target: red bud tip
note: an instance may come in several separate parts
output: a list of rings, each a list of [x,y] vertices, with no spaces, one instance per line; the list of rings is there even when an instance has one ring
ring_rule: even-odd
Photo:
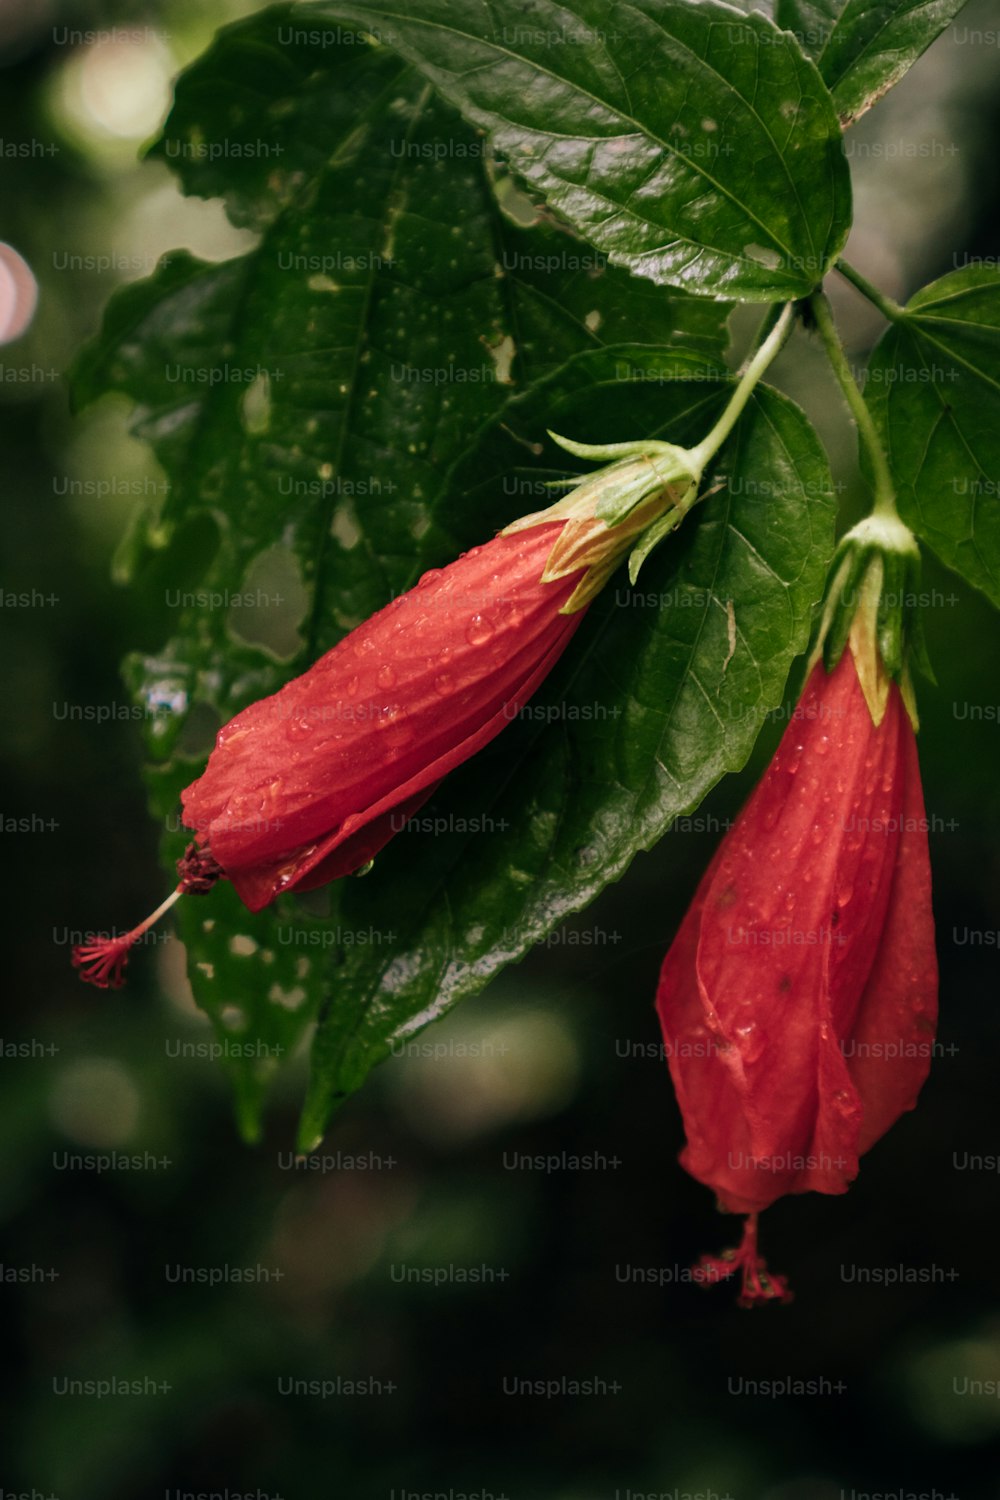
[[[723,1251],[719,1256],[703,1255],[693,1269],[697,1279],[705,1286],[714,1285],[740,1271],[742,1280],[741,1293],[737,1300],[739,1307],[749,1308],[760,1302],[768,1301],[791,1302],[794,1294],[788,1289],[787,1277],[769,1273],[764,1259],[757,1254],[758,1214],[754,1213],[746,1216],[740,1248]]]

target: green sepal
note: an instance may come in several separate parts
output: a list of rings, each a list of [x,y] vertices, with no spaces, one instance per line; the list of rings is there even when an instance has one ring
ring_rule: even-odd
[[[846,544],[846,536],[838,546],[831,564],[816,644],[821,647],[824,667],[829,674],[836,667],[846,647],[862,582],[871,558],[871,549]]]
[[[678,506],[662,516],[642,534],[639,540],[629,555],[628,572],[630,583],[635,584],[641,567],[651,552],[661,541],[678,527],[687,511],[687,506]]]
[[[635,475],[635,461],[628,461],[629,476],[623,475],[621,485],[611,482],[603,489],[595,511],[596,516],[612,529],[624,522],[647,497],[658,492],[664,493],[672,486],[685,479],[691,480],[690,488],[696,487],[696,482],[688,469],[659,463],[654,459],[649,459],[650,471],[643,475]]]
[[[687,449],[673,444],[649,439],[599,445],[577,442],[549,430],[549,436],[564,449],[579,458],[615,460],[602,470],[556,482],[578,487],[599,478],[598,500],[592,513],[609,527],[619,526],[652,494],[666,490],[682,479],[696,485],[700,472]]]
[[[873,515],[861,522],[842,538],[833,559],[807,672],[821,656],[826,672],[832,672],[849,644],[861,684],[875,724],[881,723],[891,681],[898,683],[915,728],[917,723],[910,671],[911,663],[934,681],[927,655],[917,603],[921,569],[919,550],[913,533],[896,517]]]
[[[876,641],[883,666],[892,679],[898,679],[905,664],[908,616],[913,612],[906,602],[908,580],[911,570],[911,559],[899,553],[886,553],[882,560],[883,572],[876,619]]]

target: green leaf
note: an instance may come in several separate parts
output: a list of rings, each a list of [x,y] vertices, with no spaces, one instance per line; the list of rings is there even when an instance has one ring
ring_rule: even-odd
[[[590,609],[569,651],[531,703],[493,746],[447,780],[416,820],[378,856],[371,876],[332,887],[333,912],[344,929],[380,933],[379,941],[344,952],[335,1001],[322,1020],[313,1049],[312,1078],[300,1136],[302,1149],[314,1148],[337,1102],[359,1086],[375,1062],[521,955],[623,873],[638,850],[651,848],[678,815],[690,812],[723,775],[744,765],[765,714],[779,703],[791,662],[807,643],[811,609],[821,592],[832,545],[833,504],[826,458],[805,416],[787,399],[760,386],[717,465],[726,481],[647,562],[639,587],[632,590],[622,569]],[[717,414],[730,388],[692,361],[666,360],[635,350],[628,360],[647,377],[629,387],[616,378],[617,355],[585,354],[553,377],[540,401],[491,430],[461,470],[484,516],[502,513],[500,489],[519,456],[510,432],[543,443],[543,424],[605,442],[623,439],[638,428],[665,440],[691,442]]]
[[[843,245],[850,221],[850,182],[838,124],[828,91],[794,40],[760,14],[741,15],[716,0],[574,0],[573,6],[537,0],[528,8],[469,0],[410,0],[402,12],[389,0],[325,0],[321,7],[302,7],[300,14],[322,13],[371,30],[417,64],[470,121],[485,129],[516,171],[594,245],[638,275],[701,294],[751,301],[784,300],[804,296],[818,284]]]
[[[372,47],[366,37],[314,18],[304,27],[293,4],[280,4],[221,31],[212,46],[182,74],[176,84],[174,104],[160,138],[149,147],[148,157],[162,160],[176,172],[187,194],[224,199],[228,216],[236,224],[262,230],[298,199],[329,163],[364,163],[370,120],[391,106],[402,69],[398,58]]]
[[[805,51],[815,60],[830,91],[843,125],[849,126],[898,82],[965,4],[965,0],[778,0],[776,14],[778,24],[794,32]]]
[[[506,495],[504,513],[489,519],[450,510],[450,470],[512,399],[583,351],[602,349],[638,327],[653,347],[677,341],[720,361],[728,307],[671,294],[610,267],[592,248],[547,225],[518,230],[498,210],[480,139],[393,55],[314,24],[312,42],[281,41],[292,11],[281,5],[226,30],[180,81],[164,141],[231,143],[281,129],[280,173],[263,155],[235,157],[229,212],[265,230],[255,251],[221,264],[204,264],[182,251],[165,258],[151,279],[121,288],[109,304],[100,336],[80,356],[73,377],[77,405],[116,390],[137,404],[136,431],[149,441],[170,480],[163,505],[137,517],[119,557],[119,575],[177,610],[171,636],[158,653],[130,658],[125,674],[143,710],[152,810],[165,822],[164,857],[169,872],[190,837],[177,824],[178,794],[201,770],[217,728],[248,703],[273,691],[430,566],[455,557],[466,535],[481,541],[496,527],[546,502],[529,488]],[[329,958],[354,941],[354,932],[315,924],[291,897],[253,916],[222,886],[176,908],[196,999],[212,1020],[236,1085],[241,1127],[252,1136],[273,1067],[299,1043],[329,989]],[[224,183],[212,152],[175,154],[187,191],[209,193]],[[334,110],[329,89],[349,94]]]
[[[955,271],[919,291],[880,341],[869,362],[865,397],[887,446],[902,518],[948,565],[1000,606],[1000,273],[989,267],[970,267]]]

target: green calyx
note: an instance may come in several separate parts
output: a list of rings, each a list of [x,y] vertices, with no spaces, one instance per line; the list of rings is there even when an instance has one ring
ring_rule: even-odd
[[[659,538],[678,525],[698,497],[699,470],[693,463],[688,449],[650,439],[602,446],[578,443],[551,433],[554,440],[574,455],[590,459],[613,459],[604,468],[565,481],[571,492],[547,508],[524,517],[505,528],[504,535],[559,520],[566,523],[549,556],[541,581],[550,582],[579,570],[583,576],[562,611],[571,614],[590,602],[634,543],[644,557]]]
[[[794,304],[785,304],[741,374],[722,413],[703,441],[691,449],[651,439],[596,445],[577,442],[549,431],[554,441],[574,456],[605,461],[607,467],[567,481],[571,493],[544,510],[522,517],[504,529],[503,535],[559,520],[565,522],[561,537],[555,542],[542,575],[543,583],[580,571],[582,579],[562,609],[571,614],[588,604],[626,553],[630,553],[629,574],[633,584],[645,558],[661,540],[675,530],[699,498],[699,485],[704,471],[730,435],[762,375],[787,338],[794,323]]]
[[[895,516],[871,515],[843,536],[832,561],[819,622],[807,671],[821,658],[828,673],[833,670],[849,645],[862,689],[876,727],[882,722],[892,681],[897,683],[915,730],[919,726],[910,669],[913,664],[934,682],[924,643],[918,604],[921,568],[919,549],[913,533]]]
[[[610,527],[620,526],[646,500],[657,494],[672,496],[680,492],[696,491],[700,475],[690,451],[679,446],[655,440],[634,441],[605,445],[582,444],[549,431],[553,440],[574,456],[590,459],[613,459],[608,466],[594,474],[582,475],[565,482],[575,490],[586,489],[595,516]]]

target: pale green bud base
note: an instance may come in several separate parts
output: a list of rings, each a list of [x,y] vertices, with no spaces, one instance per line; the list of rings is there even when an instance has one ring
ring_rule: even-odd
[[[897,683],[915,730],[919,726],[910,670],[911,661],[934,681],[924,649],[919,615],[908,600],[918,592],[920,577],[920,554],[914,535],[895,515],[878,514],[867,517],[842,538],[832,562],[820,620],[807,666],[807,676],[821,658],[827,672],[832,671],[849,645],[860,682],[874,725],[882,724],[893,680]]]
[[[696,498],[699,475],[693,470],[688,450],[655,440],[635,441],[606,445],[582,444],[550,432],[554,440],[577,457],[615,459],[606,468],[568,481],[573,491],[545,509],[521,518],[504,529],[503,534],[512,534],[527,528],[562,520],[566,523],[546,562],[541,581],[548,582],[585,569],[579,584],[560,612],[573,613],[588,605],[641,533],[645,533],[642,544],[646,552],[681,520]],[[645,545],[650,532],[659,532],[654,540]],[[658,531],[668,519],[671,524]]]
[[[524,529],[560,520],[566,523],[547,560],[541,581],[551,581],[583,569],[583,576],[561,613],[573,613],[583,608],[597,593],[627,551],[631,550],[629,573],[632,583],[650,551],[677,527],[698,499],[702,474],[731,433],[763,373],[790,333],[794,317],[794,305],[788,302],[740,376],[722,414],[703,441],[692,449],[650,439],[604,444],[584,444],[549,431],[554,441],[576,457],[611,461],[605,468],[571,481],[572,492],[549,507],[513,522],[500,534],[512,534]]]

